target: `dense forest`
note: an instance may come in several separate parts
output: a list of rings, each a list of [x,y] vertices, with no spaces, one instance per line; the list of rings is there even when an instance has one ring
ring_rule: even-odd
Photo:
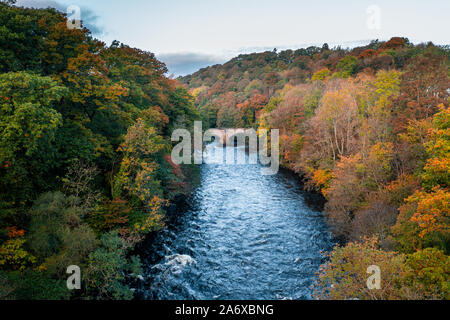
[[[395,37],[387,41],[373,41],[366,46],[351,49],[331,48],[327,45],[279,52],[275,49],[267,52],[241,55],[222,65],[212,66],[180,79],[191,91],[204,122],[217,127],[248,127],[280,130],[280,144],[281,164],[301,175],[307,188],[321,192],[326,199],[325,214],[333,234],[340,243],[328,256],[328,263],[322,266],[315,288],[317,299],[448,299],[450,290],[450,260],[449,256],[450,170],[449,47],[436,46],[431,43],[414,45],[405,38]],[[381,290],[369,290],[366,285],[367,274],[366,270],[369,265],[380,266],[382,285]]]
[[[186,175],[190,172],[174,164],[170,158],[172,144],[169,138],[173,128],[190,127],[198,115],[188,91],[176,81],[166,77],[167,68],[150,53],[129,47],[116,41],[109,46],[93,38],[87,29],[68,29],[65,15],[53,9],[30,9],[20,8],[1,2],[0,7],[0,299],[67,299],[76,291],[75,298],[102,299],[130,299],[134,294],[126,284],[126,279],[140,276],[140,260],[129,252],[146,233],[163,228],[165,207],[173,200],[189,191]],[[82,270],[82,290],[69,291],[66,286],[66,267],[77,264]]]

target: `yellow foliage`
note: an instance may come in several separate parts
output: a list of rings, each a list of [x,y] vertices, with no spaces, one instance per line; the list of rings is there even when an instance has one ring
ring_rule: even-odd
[[[328,68],[324,68],[314,73],[312,77],[312,81],[323,80],[324,80],[330,76],[331,72]]]
[[[24,270],[27,265],[35,263],[36,258],[22,248],[26,241],[22,238],[15,238],[5,242],[0,248],[0,267],[16,270]]]

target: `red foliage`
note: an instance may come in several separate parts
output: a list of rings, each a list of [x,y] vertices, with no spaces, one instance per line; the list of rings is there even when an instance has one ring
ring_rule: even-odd
[[[25,232],[25,230],[21,229],[19,229],[15,226],[11,226],[13,227],[7,227],[6,229],[8,237],[11,239],[24,236]]]

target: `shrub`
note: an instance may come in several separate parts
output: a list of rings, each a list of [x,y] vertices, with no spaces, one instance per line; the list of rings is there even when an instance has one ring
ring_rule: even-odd
[[[129,287],[124,282],[126,278],[124,274],[133,274],[138,275],[141,271],[140,262],[137,257],[132,257],[129,262],[126,257],[128,246],[126,242],[118,236],[117,232],[113,231],[102,236],[101,241],[102,243],[100,247],[89,255],[89,265],[86,273],[88,293],[92,298],[99,299],[116,299],[127,300],[133,298],[133,294]]]
[[[66,197],[60,192],[47,193],[38,198],[30,211],[31,218],[29,240],[29,247],[42,264],[41,268],[48,271],[51,275],[64,274],[67,267],[73,264],[81,266],[84,264],[89,253],[93,251],[97,246],[97,241],[95,235],[88,225],[84,223],[82,219],[84,213],[80,208],[70,206]]]
[[[416,299],[444,299],[448,300],[450,297],[450,257],[446,255],[442,251],[435,248],[427,248],[408,256],[406,262],[408,270],[404,280],[406,287],[407,298]]]
[[[405,262],[405,255],[384,251],[379,249],[377,240],[373,238],[360,243],[356,242],[350,242],[344,247],[337,246],[329,255],[329,262],[321,267],[319,276],[316,283],[315,297],[322,299],[361,299],[365,300],[374,299],[401,299],[401,280]],[[380,266],[381,274],[381,288],[370,290],[367,285],[367,279],[371,275],[367,273],[367,268],[372,265]]]

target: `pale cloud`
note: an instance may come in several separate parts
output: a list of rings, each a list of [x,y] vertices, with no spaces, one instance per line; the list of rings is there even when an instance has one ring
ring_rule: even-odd
[[[181,76],[189,74],[195,72],[201,68],[220,63],[224,63],[227,59],[224,57],[208,54],[188,52],[182,52],[178,53],[174,53],[160,54],[156,57],[166,64],[169,70],[169,73],[173,74],[176,76]]]

